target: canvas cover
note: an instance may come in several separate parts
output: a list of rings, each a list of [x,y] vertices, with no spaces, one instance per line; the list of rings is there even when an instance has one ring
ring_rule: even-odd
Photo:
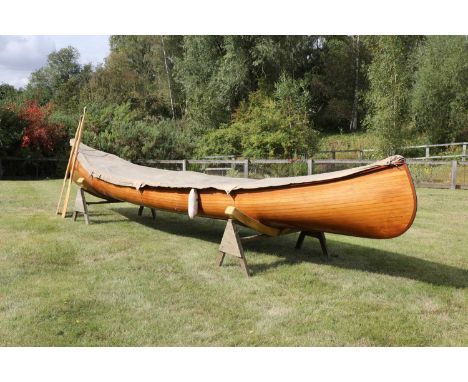
[[[338,179],[361,173],[375,168],[398,165],[404,163],[404,157],[396,155],[365,166],[327,173],[303,176],[257,179],[241,178],[209,175],[190,171],[173,171],[148,167],[135,164],[108,153],[91,148],[81,143],[79,148],[78,161],[91,176],[116,185],[132,187],[138,189],[148,186],[152,187],[175,188],[184,188],[200,190],[205,189],[212,189],[221,190],[227,193],[237,190],[249,190],[298,184],[308,184],[327,180]]]

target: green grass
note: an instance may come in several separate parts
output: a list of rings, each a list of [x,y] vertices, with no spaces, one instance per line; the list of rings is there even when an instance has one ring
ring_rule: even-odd
[[[329,250],[340,256],[328,262],[321,257],[318,242],[307,237],[301,252],[293,250],[296,234],[246,245],[246,256],[254,276],[247,280],[232,258],[223,269],[216,266],[217,247],[223,232],[223,222],[204,219],[190,220],[185,216],[159,212],[156,222],[152,222],[147,209],[143,217],[137,217],[137,207],[127,204],[98,205],[90,206],[93,224],[89,225],[53,216],[61,181],[0,181],[0,345],[94,346],[115,345],[305,345],[468,345],[468,191],[418,189],[419,209],[414,226],[400,238],[383,241],[328,235]]]

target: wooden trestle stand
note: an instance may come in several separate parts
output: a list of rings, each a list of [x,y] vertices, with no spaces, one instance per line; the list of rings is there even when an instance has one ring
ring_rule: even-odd
[[[248,242],[265,237],[271,237],[298,232],[298,230],[286,229],[280,229],[266,225],[248,216],[241,211],[234,207],[230,206],[226,208],[225,213],[229,218],[219,247],[218,265],[222,266],[224,260],[226,255],[230,255],[238,258],[242,269],[247,276],[251,276],[249,270],[245,256],[242,243]],[[301,231],[297,240],[295,248],[300,250],[306,236],[316,237],[320,242],[322,253],[329,259],[330,255],[327,249],[325,233],[316,231]],[[260,233],[251,236],[241,237],[238,231],[238,225],[242,225],[250,228]]]
[[[79,213],[83,214],[85,223],[90,225],[90,221],[88,209],[88,205],[99,204],[122,203],[118,200],[105,200],[93,202],[87,202],[85,195],[85,190],[80,186],[83,182],[84,178],[80,178],[76,181],[79,187],[76,195],[75,204],[73,212],[73,220],[76,221]],[[154,208],[150,208],[153,221],[156,217],[156,212]],[[142,216],[144,206],[140,206],[138,212],[138,216]]]

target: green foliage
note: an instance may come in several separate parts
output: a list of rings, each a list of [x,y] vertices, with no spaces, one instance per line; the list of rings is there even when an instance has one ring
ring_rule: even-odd
[[[0,154],[12,154],[19,149],[22,135],[27,124],[18,114],[14,109],[10,107],[0,106]]]
[[[159,120],[154,118],[141,118],[137,111],[131,110],[130,102],[120,105],[108,105],[92,104],[88,109],[86,127],[84,135],[84,141],[97,148],[120,156],[129,160],[150,159],[176,159],[185,157],[191,150],[193,144],[187,130],[182,129],[176,122],[166,119]]]
[[[0,105],[14,105],[18,108],[34,99],[41,105],[51,104],[52,113],[48,118],[51,123],[64,126],[69,137],[74,135],[80,109],[89,105],[88,143],[131,159],[189,157],[196,150],[196,155],[234,154],[252,157],[278,157],[311,156],[317,149],[319,131],[327,135],[338,132],[359,131],[363,125],[370,130],[378,145],[378,156],[394,153],[404,144],[421,140],[431,143],[460,139],[468,140],[467,45],[465,37],[437,36],[424,39],[417,36],[113,36],[109,39],[111,51],[104,64],[94,69],[89,65],[80,66],[78,50],[70,47],[51,53],[45,66],[32,74],[30,83],[23,92],[5,84],[0,85]],[[11,141],[5,129],[0,140]]]
[[[410,125],[410,93],[412,85],[412,67],[413,63],[412,56],[419,37],[391,36],[383,36],[375,39],[370,45],[374,57],[369,67],[368,73],[370,88],[367,94],[367,101],[370,112],[366,119],[367,126],[379,136],[379,152],[384,155],[394,154],[402,145],[408,133]]]
[[[175,65],[176,79],[184,93],[187,107],[187,117],[197,130],[203,132],[217,128],[230,121],[233,113],[242,101],[246,100],[251,92],[261,90],[268,94],[272,93],[282,73],[292,78],[302,79],[310,69],[315,59],[314,52],[318,49],[317,37],[311,36],[190,36],[183,39],[183,55],[176,60]]]
[[[175,36],[166,37],[160,36],[112,36],[110,41],[111,45],[111,52],[104,66],[98,68],[83,92],[83,99],[87,102],[94,102],[119,104],[130,102],[131,110],[137,110],[143,114],[151,116],[166,117],[182,116],[181,103],[182,105],[181,95],[173,76],[174,56],[180,52],[180,45],[181,37]],[[174,107],[174,115],[171,111]]]
[[[307,76],[309,80],[315,126],[321,131],[328,132],[349,132],[353,111],[353,104],[356,90],[359,101],[368,86],[365,70],[370,60],[370,56],[365,45],[355,41],[352,36],[329,36],[323,42],[323,49],[319,52],[315,70],[311,70]],[[365,114],[365,108],[362,102],[358,102],[357,107],[358,119]]]
[[[79,53],[75,48],[70,46],[49,54],[46,66],[32,73],[29,84],[26,88],[26,96],[30,99],[38,101],[41,105],[45,105],[48,101],[54,101],[61,110],[76,110],[80,100],[80,90],[89,80],[92,73],[91,65],[86,65],[83,67],[78,63]]]
[[[311,156],[316,149],[318,141],[318,135],[311,125],[307,114],[308,94],[302,83],[291,79],[283,75],[276,87],[274,96],[269,96],[261,91],[251,93],[247,102],[242,102],[235,114],[229,126],[211,132],[206,135],[206,140],[201,141],[197,151],[200,156],[219,154],[235,154],[251,158],[289,158],[299,156]]]
[[[462,36],[429,36],[420,50],[418,58],[418,69],[416,73],[416,81],[413,91],[412,105],[415,126],[417,130],[425,133],[431,143],[441,143],[453,141],[458,138],[462,139],[461,132],[468,127],[468,44],[466,38]]]
[[[18,97],[20,93],[21,92],[17,90],[12,86],[8,84],[3,83],[1,84],[0,85],[0,105],[4,105],[10,103],[14,103],[14,102]]]
[[[319,36],[244,36],[243,38],[250,41],[249,50],[249,55],[251,58],[251,65],[256,81],[261,89],[270,92],[274,90],[275,84],[283,73],[293,78],[302,78],[312,71],[317,64],[318,52],[320,51],[323,38]]]
[[[197,131],[204,132],[218,127],[222,124],[228,122],[232,112],[239,102],[248,93],[249,71],[242,38],[233,36],[190,36],[184,38],[183,45],[184,52],[182,57],[177,60],[175,68],[177,80],[184,92],[187,105],[187,117]]]
[[[76,131],[79,119],[79,114],[77,113],[65,112],[56,108],[52,110],[52,111],[48,119],[51,123],[61,125],[63,125],[68,137],[73,137]]]

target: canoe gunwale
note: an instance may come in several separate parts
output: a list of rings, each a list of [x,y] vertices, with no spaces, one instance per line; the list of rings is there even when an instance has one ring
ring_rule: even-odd
[[[244,193],[254,193],[258,191],[263,192],[269,190],[282,190],[294,188],[307,187],[315,185],[330,184],[355,178],[367,176],[369,174],[387,170],[394,167],[399,168],[407,167],[405,160],[401,163],[393,163],[389,165],[370,168],[359,172],[344,176],[335,178],[299,183],[293,183],[286,185],[276,185],[247,189],[235,189],[225,194],[234,195]],[[140,187],[136,190],[162,190],[178,192],[190,192],[191,187],[168,187],[147,185],[145,184]],[[88,177],[90,177],[113,186],[134,189],[132,186],[116,184],[89,173],[81,163],[77,159],[77,166],[81,167],[81,173],[84,173]],[[200,193],[205,191],[214,192],[223,192],[219,189],[214,187],[208,187],[196,190]],[[411,176],[408,170],[406,171],[414,188]]]

